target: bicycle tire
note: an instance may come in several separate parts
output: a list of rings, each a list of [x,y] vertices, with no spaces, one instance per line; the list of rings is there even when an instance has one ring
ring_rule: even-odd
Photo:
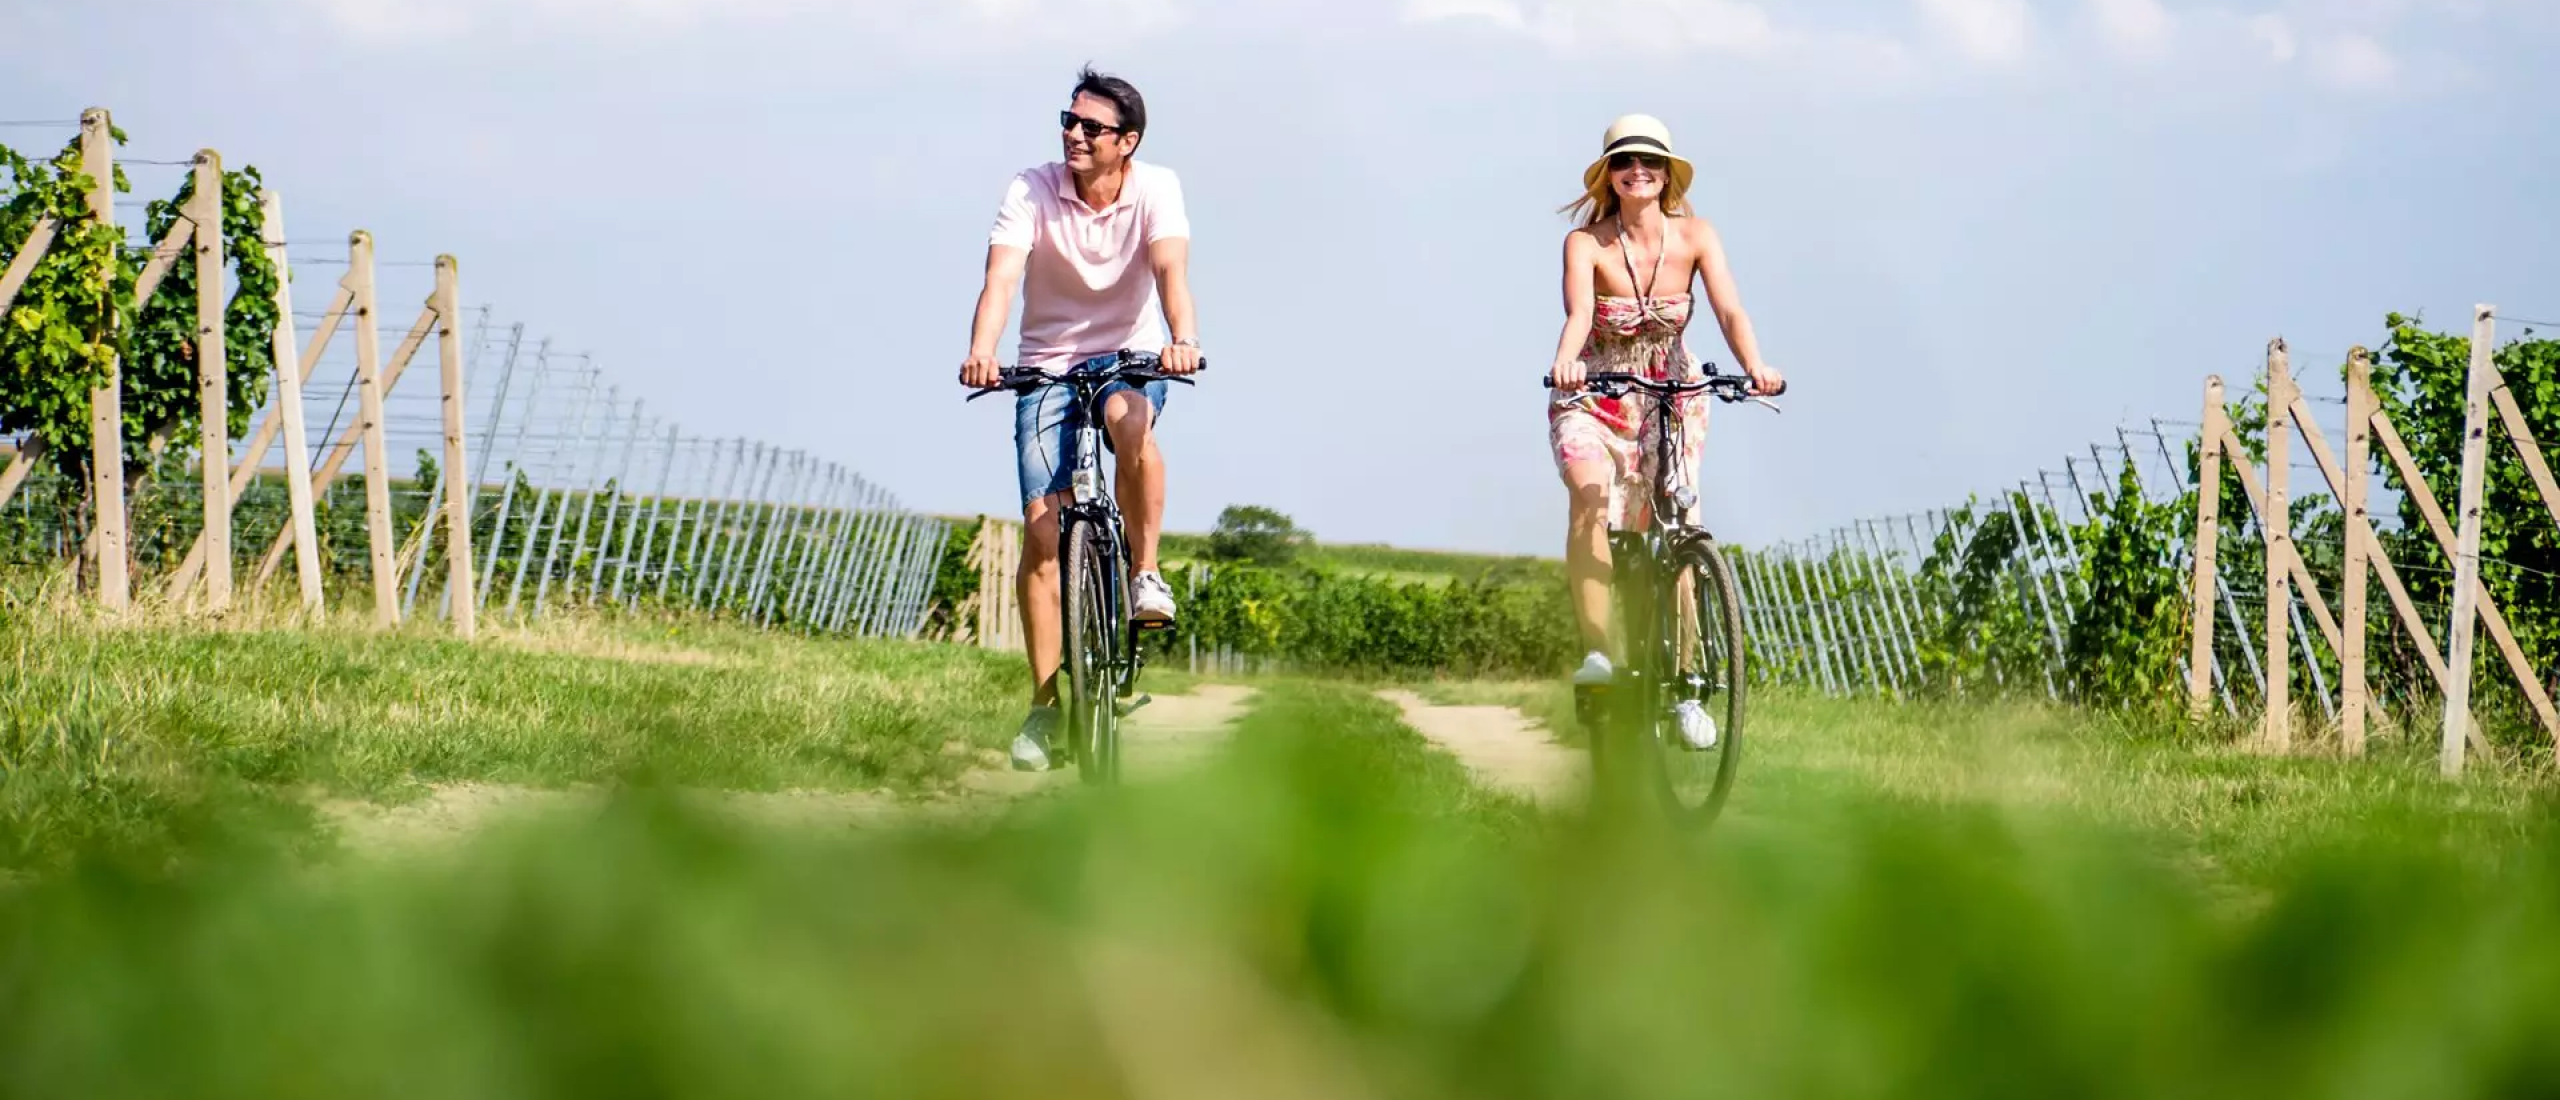
[[[1613,532],[1610,536],[1612,620],[1622,656],[1608,685],[1598,724],[1588,735],[1594,808],[1612,812],[1631,803],[1650,803],[1650,794],[1643,789],[1642,763],[1650,754],[1640,742],[1655,729],[1648,716],[1658,692],[1658,646],[1642,642],[1656,635],[1655,621],[1662,601],[1655,580],[1660,568],[1650,537],[1637,532]]]
[[[1661,586],[1665,608],[1679,602],[1687,614],[1656,624],[1665,664],[1678,671],[1660,679],[1666,697],[1654,713],[1659,735],[1653,738],[1655,767],[1648,768],[1665,811],[1686,826],[1699,827],[1714,821],[1726,803],[1740,766],[1748,693],[1748,640],[1733,570],[1713,542],[1699,541],[1679,550]],[[1718,741],[1712,749],[1695,752],[1676,745],[1677,731],[1673,709],[1686,699],[1700,702],[1717,725]],[[1690,580],[1687,599],[1679,597],[1682,579]]]
[[[1088,785],[1108,785],[1118,781],[1118,753],[1116,688],[1111,673],[1117,638],[1109,571],[1111,558],[1100,530],[1090,523],[1072,523],[1065,537],[1064,570],[1062,578],[1066,725],[1081,779]]]

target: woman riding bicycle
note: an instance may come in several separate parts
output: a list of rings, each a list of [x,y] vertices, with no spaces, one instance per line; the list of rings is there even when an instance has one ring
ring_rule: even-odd
[[[1615,670],[1607,653],[1610,575],[1608,530],[1649,522],[1650,485],[1659,455],[1648,453],[1650,405],[1638,395],[1612,398],[1581,391],[1587,373],[1620,370],[1658,379],[1694,379],[1700,368],[1682,340],[1691,315],[1691,281],[1701,278],[1718,326],[1758,393],[1775,393],[1784,377],[1763,362],[1714,227],[1691,211],[1686,198],[1695,168],[1673,151],[1667,127],[1649,115],[1628,115],[1609,126],[1601,156],[1584,172],[1585,194],[1564,208],[1582,223],[1565,238],[1563,267],[1566,319],[1554,360],[1549,420],[1552,450],[1571,497],[1565,566],[1588,656],[1573,678],[1576,684],[1607,684]],[[1701,393],[1680,401],[1682,466],[1694,476],[1703,447],[1709,402]],[[1685,746],[1700,751],[1714,746],[1716,732],[1704,709],[1690,701],[1679,708],[1679,729]]]

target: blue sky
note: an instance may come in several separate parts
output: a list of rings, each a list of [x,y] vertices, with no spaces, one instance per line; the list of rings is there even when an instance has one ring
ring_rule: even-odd
[[[2246,379],[2269,336],[2287,336],[2306,374],[2336,361],[2395,308],[2457,326],[2479,300],[2525,316],[2560,316],[2559,5],[2543,0],[1804,0],[1783,6],[1731,0],[940,0],[0,0],[0,118],[53,118],[108,105],[146,159],[217,147],[286,194],[297,240],[373,230],[386,258],[462,257],[467,300],[578,350],[694,435],[752,435],[847,463],[925,508],[966,513],[1013,506],[1008,416],[955,387],[989,219],[1010,173],[1056,155],[1055,111],[1083,60],[1132,78],[1149,97],[1155,131],[1142,154],[1184,175],[1209,376],[1174,397],[1164,424],[1176,528],[1203,529],[1230,502],[1277,506],[1328,539],[1554,554],[1564,515],[1535,384],[1556,339],[1561,205],[1614,115],[1656,113],[1699,169],[1698,202],[1719,225],[1767,355],[1794,379],[1785,414],[1720,409],[1705,495],[1715,527],[1744,541],[1790,538],[1857,517],[1921,509],[2030,475],[2133,417],[2193,418],[2204,373]],[[304,275],[301,307],[322,304],[328,276]],[[1692,346],[1729,358],[1703,324]]]

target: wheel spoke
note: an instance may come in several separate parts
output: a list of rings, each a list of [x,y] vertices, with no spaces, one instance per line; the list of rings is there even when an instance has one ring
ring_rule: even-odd
[[[1738,599],[1729,568],[1713,545],[1704,542],[1675,550],[1672,573],[1655,590],[1662,613],[1649,627],[1665,679],[1652,711],[1645,751],[1658,766],[1651,770],[1666,810],[1693,826],[1712,820],[1720,811],[1735,774],[1744,714],[1744,646]],[[1713,724],[1714,746],[1704,750],[1690,749],[1683,736],[1683,723],[1703,720]]]

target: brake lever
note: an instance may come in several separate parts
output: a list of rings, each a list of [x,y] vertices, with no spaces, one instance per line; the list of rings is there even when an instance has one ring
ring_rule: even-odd
[[[1037,379],[1033,377],[1005,377],[1000,375],[1000,381],[994,386],[974,388],[965,401],[971,401],[1000,392],[1018,392],[1021,387]]]

